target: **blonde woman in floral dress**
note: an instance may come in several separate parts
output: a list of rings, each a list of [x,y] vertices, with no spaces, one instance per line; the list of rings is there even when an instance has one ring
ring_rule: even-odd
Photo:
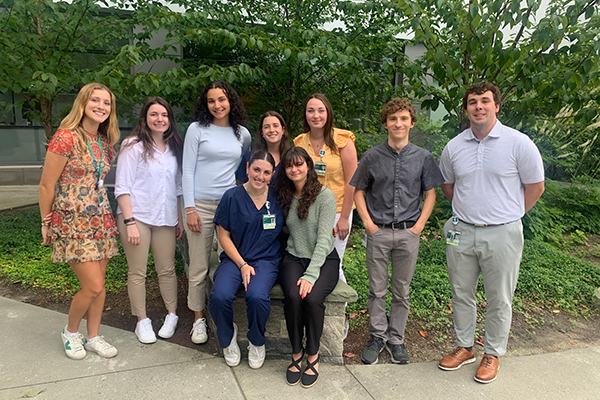
[[[115,108],[115,96],[106,86],[96,83],[90,83],[82,88],[75,99],[71,112],[62,120],[58,130],[49,144],[39,188],[39,205],[42,218],[41,226],[43,245],[52,246],[52,261],[56,263],[67,262],[78,278],[81,288],[72,299],[67,324],[61,333],[64,349],[69,358],[79,360],[86,356],[86,350],[95,352],[103,357],[114,357],[118,350],[98,335],[105,298],[105,275],[109,259],[119,253],[116,239],[117,231],[103,180],[110,167],[111,160],[115,154],[114,147],[120,136]],[[87,339],[79,331],[80,322],[87,313]]]

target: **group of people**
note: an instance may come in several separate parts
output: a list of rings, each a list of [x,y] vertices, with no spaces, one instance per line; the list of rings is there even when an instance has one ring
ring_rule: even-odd
[[[217,338],[228,366],[239,365],[241,358],[232,304],[243,287],[247,309],[248,364],[259,369],[265,360],[265,330],[270,311],[269,292],[277,281],[284,291],[284,312],[293,357],[286,371],[286,383],[311,388],[319,378],[319,344],[323,329],[326,297],[344,277],[341,265],[355,206],[367,232],[366,261],[370,286],[368,300],[370,341],[360,355],[363,363],[374,364],[385,347],[395,364],[409,363],[403,337],[409,312],[409,288],[416,266],[420,236],[434,207],[436,186],[452,201],[453,214],[444,228],[458,348],[440,361],[439,368],[451,371],[476,360],[473,348],[476,310],[475,293],[478,276],[482,274],[488,302],[484,356],[474,379],[485,384],[496,378],[499,356],[504,354],[510,326],[512,296],[515,289],[523,243],[521,219],[543,193],[543,164],[538,150],[528,137],[496,121],[500,103],[499,89],[488,83],[475,84],[466,92],[462,106],[472,126],[447,144],[439,168],[430,152],[409,142],[409,133],[416,123],[415,107],[406,99],[393,98],[382,109],[381,122],[388,133],[387,141],[366,151],[358,165],[354,133],[334,127],[334,113],[330,102],[323,94],[311,94],[304,107],[304,130],[291,147],[286,123],[280,114],[272,110],[261,116],[252,151],[245,108],[237,92],[227,82],[215,81],[206,86],[195,107],[194,119],[182,141],[170,104],[159,96],[146,99],[134,130],[120,145],[114,193],[118,203],[116,224],[111,210],[103,180],[111,165],[119,138],[114,95],[106,86],[94,82],[83,87],[49,145],[40,185],[43,245],[52,245],[52,262],[69,262],[82,287],[71,302],[68,321],[61,334],[65,352],[72,359],[83,359],[90,350],[104,357],[114,357],[118,350],[98,334],[105,297],[104,282],[108,260],[118,253],[118,234],[128,262],[128,291],[133,314],[139,319],[134,332],[141,343],[156,343],[156,334],[146,311],[146,269],[150,249],[153,256],[161,293],[167,313],[157,335],[168,340],[177,329],[177,284],[174,261],[176,240],[186,232],[189,247],[188,306],[194,313],[191,341],[198,344],[208,342],[206,310],[215,322]],[[215,234],[221,256],[211,292],[207,294],[207,274]],[[388,318],[385,307],[391,257],[391,304]],[[83,316],[87,315],[87,339],[78,329]]]

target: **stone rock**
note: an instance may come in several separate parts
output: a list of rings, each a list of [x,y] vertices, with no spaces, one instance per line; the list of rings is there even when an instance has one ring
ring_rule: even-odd
[[[600,286],[596,291],[594,298],[594,305],[596,308],[600,309]]]

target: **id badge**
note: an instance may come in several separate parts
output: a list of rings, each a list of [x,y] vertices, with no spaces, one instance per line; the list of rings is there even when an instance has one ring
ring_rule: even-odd
[[[276,227],[276,215],[274,214],[264,214],[263,217],[263,228],[264,230],[268,230],[275,229]]]
[[[321,161],[317,161],[316,163],[315,161],[315,170],[318,176],[324,176],[326,173],[326,165],[325,163]]]
[[[449,230],[446,235],[446,244],[456,246],[460,243],[461,232],[454,230]]]

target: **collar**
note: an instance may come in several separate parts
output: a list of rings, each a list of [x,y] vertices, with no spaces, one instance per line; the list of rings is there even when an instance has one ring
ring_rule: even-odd
[[[489,133],[484,140],[488,137],[499,138],[504,127],[504,126],[498,119],[497,121],[492,129]],[[465,132],[464,139],[468,141],[473,140],[479,140],[474,134],[471,128],[469,128],[465,130]]]
[[[399,154],[396,150],[396,149],[390,146],[387,140],[383,143],[385,145],[384,146],[391,154],[395,156],[399,155],[403,153],[409,152],[412,147],[413,146],[411,142],[409,141],[406,146],[404,146],[400,152]]]

